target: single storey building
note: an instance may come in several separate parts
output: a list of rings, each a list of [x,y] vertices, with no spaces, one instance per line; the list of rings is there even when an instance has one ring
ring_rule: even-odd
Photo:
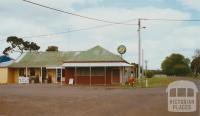
[[[7,66],[7,75],[2,78],[7,78],[7,83],[18,83],[19,77],[29,77],[30,82],[39,83],[64,83],[68,84],[69,80],[73,80],[73,84],[96,85],[107,85],[118,84],[126,82],[128,77],[128,67],[133,67],[121,57],[107,50],[100,46],[97,46],[92,48],[85,51],[71,51],[63,52],[59,51],[51,52],[28,52],[21,55],[21,57],[16,60],[11,64]],[[1,78],[4,73],[0,73],[0,78]]]

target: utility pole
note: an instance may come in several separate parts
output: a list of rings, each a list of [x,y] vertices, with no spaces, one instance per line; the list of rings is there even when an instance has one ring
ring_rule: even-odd
[[[138,21],[138,78],[140,81],[141,77],[141,72],[140,74],[141,69],[140,71],[141,65],[141,29],[147,28],[145,27],[141,27],[141,20],[143,20],[139,18]]]
[[[144,75],[144,49],[142,49],[142,78]]]
[[[140,66],[141,60],[140,62],[141,58],[141,37],[140,33],[141,29],[141,19],[138,19],[138,77],[139,81],[141,77],[140,73],[141,75],[140,70]]]

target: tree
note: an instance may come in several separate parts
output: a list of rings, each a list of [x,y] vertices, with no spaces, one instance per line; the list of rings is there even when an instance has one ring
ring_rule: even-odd
[[[190,70],[189,66],[188,66],[184,64],[177,64],[175,65],[174,66],[174,71],[175,75],[177,75],[184,76],[184,75],[189,73],[190,71]]]
[[[195,51],[195,56],[194,54],[193,59],[191,63],[191,69],[194,74],[195,78],[198,74],[199,72],[200,74],[200,50],[198,49],[196,50]]]
[[[154,76],[154,72],[152,71],[147,71],[146,74],[147,79],[148,78],[152,78]]]
[[[29,52],[34,51],[38,51],[40,48],[41,47],[36,44],[37,43],[25,41],[21,38],[19,38],[15,36],[11,36],[7,38],[7,43],[11,44],[9,45],[11,46],[6,47],[3,52],[3,54],[8,55],[11,51],[11,53],[14,52],[19,52],[21,54],[25,52],[23,51],[31,51]]]
[[[45,50],[48,51],[58,51],[58,47],[56,46],[47,46],[49,47]]]
[[[190,61],[189,59],[184,57],[184,56],[180,54],[174,54],[176,53],[172,54],[168,57],[167,56],[163,62],[162,61],[161,67],[163,71],[164,74],[171,75],[176,75],[180,76],[188,74],[190,72],[190,68],[189,65]]]

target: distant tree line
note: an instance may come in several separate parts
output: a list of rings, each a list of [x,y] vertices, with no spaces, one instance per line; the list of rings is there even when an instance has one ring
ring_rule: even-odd
[[[195,54],[192,59],[192,60],[191,62],[189,58],[185,58],[183,55],[176,53],[174,53],[169,56],[165,58],[161,65],[162,70],[162,74],[163,73],[170,76],[173,75],[179,76],[183,76],[192,75],[196,77],[200,74],[200,51],[198,48],[195,52]]]

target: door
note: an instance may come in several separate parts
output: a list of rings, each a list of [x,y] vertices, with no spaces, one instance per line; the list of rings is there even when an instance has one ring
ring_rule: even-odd
[[[112,84],[119,84],[120,82],[120,69],[112,69],[112,82],[111,80]]]
[[[42,82],[45,82],[47,75],[47,70],[44,66],[42,69]]]

